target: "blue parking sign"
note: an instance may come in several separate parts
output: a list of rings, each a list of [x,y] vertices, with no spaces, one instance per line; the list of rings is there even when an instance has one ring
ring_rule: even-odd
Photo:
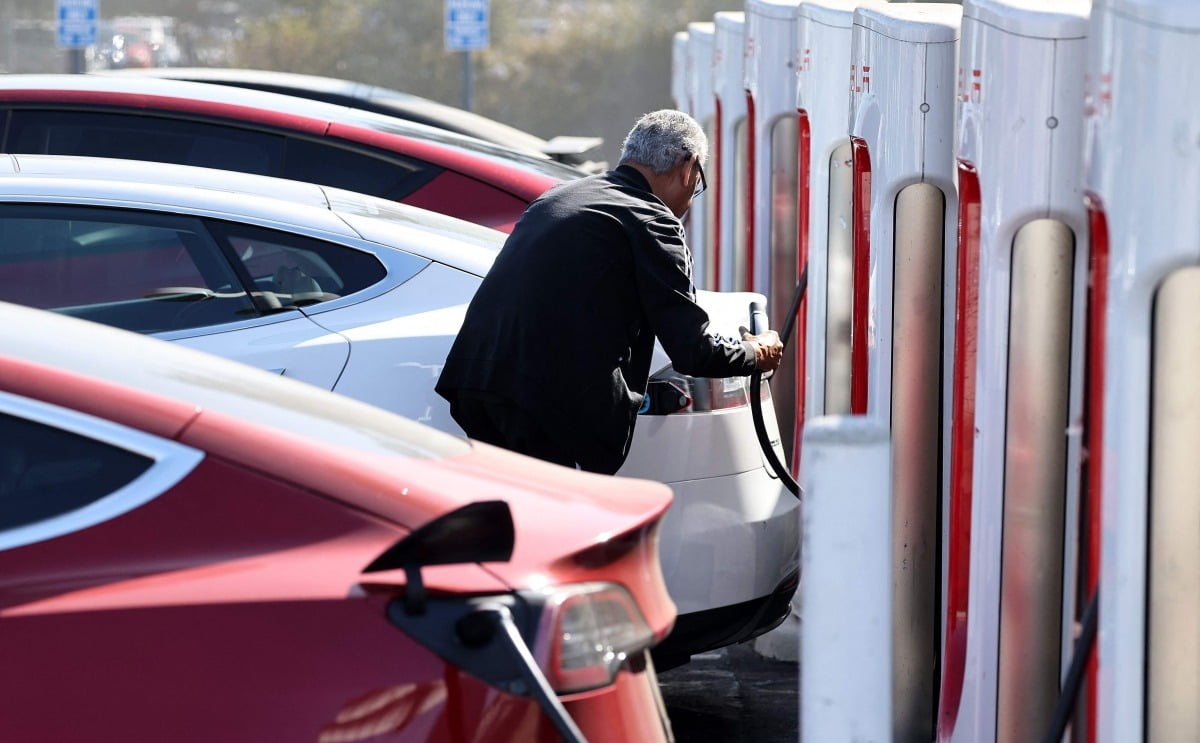
[[[445,0],[445,47],[447,51],[472,51],[486,49],[489,43],[489,0]]]
[[[57,45],[61,48],[81,48],[96,44],[97,32],[98,0],[56,0],[57,34]]]

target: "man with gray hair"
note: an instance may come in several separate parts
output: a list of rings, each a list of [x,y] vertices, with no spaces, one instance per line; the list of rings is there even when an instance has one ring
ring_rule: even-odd
[[[708,148],[704,130],[689,115],[671,109],[643,115],[626,137],[617,169],[555,186],[529,206],[507,240],[472,301],[435,389],[450,402],[452,415],[469,437],[559,464],[602,473],[614,474],[625,460],[647,385],[654,337],[658,338],[677,372],[700,377],[742,376],[779,367],[783,348],[775,331],[734,340],[708,334],[709,317],[695,302],[691,260],[680,219],[705,187],[703,164]]]

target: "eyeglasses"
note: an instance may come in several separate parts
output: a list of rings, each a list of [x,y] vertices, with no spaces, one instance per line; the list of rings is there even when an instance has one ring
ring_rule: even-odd
[[[707,189],[707,184],[703,168],[700,164],[699,160],[696,161],[696,166],[699,173],[699,180],[693,194],[693,200]]]

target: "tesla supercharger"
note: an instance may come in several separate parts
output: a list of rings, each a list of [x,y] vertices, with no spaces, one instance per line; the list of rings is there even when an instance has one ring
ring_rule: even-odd
[[[850,0],[804,0],[797,9],[796,34],[796,105],[798,124],[798,265],[808,269],[808,289],[799,309],[795,337],[789,341],[804,355],[797,359],[798,428],[810,417],[848,414],[850,381],[851,233],[851,151],[848,122],[849,90],[847,83],[855,7],[879,3]],[[800,460],[799,447],[793,448],[793,465]]]
[[[950,406],[941,393],[940,380],[949,376],[953,338],[955,255],[957,204],[952,151],[955,74],[961,7],[947,4],[898,3],[859,8],[855,11],[849,71],[853,181],[852,208],[853,235],[851,357],[851,413],[869,415],[889,424],[892,446],[893,651],[892,680],[896,740],[927,740],[933,736],[939,649],[939,585],[942,578],[942,532],[939,527],[944,508]]]
[[[687,85],[689,72],[687,52],[688,44],[688,33],[684,31],[678,31],[673,35],[671,69],[671,93],[673,104],[676,109],[690,113],[691,107]]]
[[[744,163],[748,144],[745,95],[743,86],[744,70],[744,12],[722,11],[714,14],[713,86],[717,137],[714,156],[715,183],[711,184],[713,192],[710,202],[716,209],[714,224],[714,252],[718,268],[714,289],[721,291],[742,291],[747,289],[745,268],[747,210],[744,166],[739,168],[739,163]]]
[[[1099,603],[1097,741],[1200,741],[1200,521],[1200,289],[1200,96],[1200,5],[1190,0],[1106,0],[1093,5],[1088,64],[1086,170],[1094,283],[1089,315],[1094,330],[1088,356],[1088,495],[1101,501]]]
[[[1044,739],[1051,725],[1063,673],[1070,660],[1075,618],[1083,607],[1076,594],[1087,257],[1082,175],[1083,85],[1089,1],[1069,0],[1036,7],[1025,0],[964,0],[957,82],[956,144],[959,198],[956,317],[952,399],[947,600],[939,739],[1021,741]]]
[[[693,22],[688,24],[688,41],[689,74],[687,83],[691,105],[690,113],[703,128],[709,141],[709,149],[706,162],[712,167],[715,132],[715,111],[712,68],[714,26],[713,22]],[[687,215],[687,240],[693,256],[694,282],[698,289],[712,289],[712,279],[714,272],[711,244],[712,205],[709,200],[711,194],[704,194],[695,199]]]
[[[786,321],[798,280],[797,193],[798,144],[795,99],[795,18],[799,0],[745,0],[744,80],[749,136],[746,162],[748,229],[746,244],[746,269],[750,289],[768,296],[767,312],[773,326],[781,329]],[[771,390],[784,450],[792,453],[797,416],[796,397],[797,344],[789,342],[780,367],[772,378]]]

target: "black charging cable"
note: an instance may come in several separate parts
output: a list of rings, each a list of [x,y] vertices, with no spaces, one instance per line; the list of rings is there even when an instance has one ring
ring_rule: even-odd
[[[750,398],[752,418],[756,434],[767,461],[787,490],[797,498],[801,497],[799,485],[776,454],[767,431],[762,409],[761,390],[763,371],[756,370],[750,377]],[[781,343],[785,346],[794,326],[800,304],[806,292],[808,280],[808,269],[806,264],[801,272],[780,338]],[[752,326],[759,315],[765,319],[765,314],[757,302],[752,302],[750,311]],[[755,334],[765,331],[767,327],[752,327],[751,332]],[[794,435],[800,435],[801,431],[797,430]]]
[[[1081,633],[1075,645],[1074,652],[1054,713],[1051,729],[1045,738],[1045,743],[1060,743],[1075,708],[1078,696],[1083,684],[1086,666],[1095,643],[1098,621],[1098,601],[1099,587],[1097,586],[1084,612]]]

